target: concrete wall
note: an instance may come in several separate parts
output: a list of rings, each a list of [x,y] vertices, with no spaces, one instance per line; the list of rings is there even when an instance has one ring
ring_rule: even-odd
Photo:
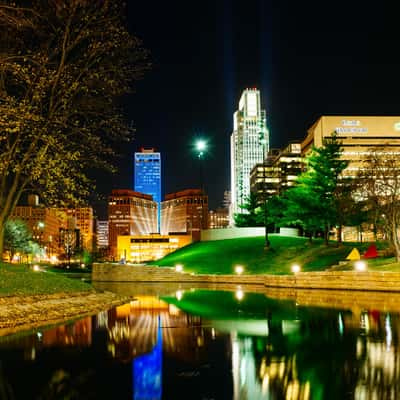
[[[280,233],[278,233],[282,236],[286,236],[297,237],[299,236],[299,229],[295,228],[281,227],[280,229]]]
[[[237,238],[248,237],[265,236],[265,228],[263,227],[239,228],[235,227],[235,228],[214,229],[202,230],[201,233],[201,241],[205,241],[220,240]]]
[[[176,272],[174,268],[170,267],[159,267],[155,266],[124,264],[126,265],[107,263],[97,264],[93,264],[92,275],[92,281],[111,282],[188,282],[211,283],[223,283],[244,284],[246,283],[263,285],[264,280],[264,276],[260,275],[248,275],[244,276],[234,275],[221,275],[193,274],[182,272]]]
[[[239,228],[235,227],[233,228],[215,229],[201,230],[201,241],[208,241],[229,239],[246,237],[250,237],[265,236],[265,227],[249,227],[251,228],[243,227]],[[299,236],[299,230],[295,228],[289,228],[281,227],[279,235],[284,236]]]
[[[176,272],[172,267],[161,267],[141,265],[99,264],[93,264],[92,280],[100,282],[192,282],[214,284],[261,285],[267,287],[301,289],[324,289],[347,290],[382,291],[400,292],[400,273],[390,272],[357,272],[353,271],[300,273],[295,275],[219,275],[193,274],[181,272]]]

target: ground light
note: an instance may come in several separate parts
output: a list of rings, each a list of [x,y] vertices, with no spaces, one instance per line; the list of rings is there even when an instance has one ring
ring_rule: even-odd
[[[235,273],[240,274],[242,274],[244,270],[244,267],[240,265],[236,265],[235,268]]]
[[[33,271],[37,272],[41,270],[40,269],[39,265],[35,265],[37,264],[33,265]]]
[[[295,265],[292,265],[291,269],[292,273],[294,273],[295,274],[300,272],[301,271],[301,267],[297,264],[293,264]]]
[[[237,300],[241,301],[243,299],[244,295],[244,294],[243,290],[239,287],[238,287],[235,293],[235,296]]]
[[[182,298],[183,296],[183,291],[179,290],[177,291],[176,292],[176,297],[179,302]]]
[[[175,267],[175,271],[178,272],[183,272],[183,265],[179,264],[178,263]]]
[[[367,265],[365,261],[358,260],[360,261],[356,261],[354,265],[356,271],[366,271],[367,267]]]

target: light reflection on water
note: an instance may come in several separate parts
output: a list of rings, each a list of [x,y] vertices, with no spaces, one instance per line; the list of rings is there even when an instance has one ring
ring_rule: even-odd
[[[164,293],[163,300],[152,294],[138,295],[130,303],[69,324],[34,332],[0,338],[0,399],[95,399],[110,398],[144,400],[159,399],[279,399],[293,400],[320,399],[400,399],[399,314],[391,311],[345,306],[333,308],[300,306],[296,301],[274,300],[262,294],[251,294],[241,287],[241,297],[235,291],[213,292],[179,289],[169,296]]]

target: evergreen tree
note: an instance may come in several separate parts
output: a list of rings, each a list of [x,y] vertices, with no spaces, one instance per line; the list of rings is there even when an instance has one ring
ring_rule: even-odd
[[[249,227],[262,226],[262,224],[257,217],[257,208],[259,207],[257,195],[250,191],[250,195],[245,198],[245,203],[239,206],[245,212],[239,213],[234,214],[234,222],[237,227]]]
[[[341,175],[343,171],[347,166],[348,162],[341,159],[341,143],[339,142],[335,133],[329,138],[325,138],[321,147],[313,147],[311,153],[306,159],[307,170],[299,176],[296,187],[289,189],[286,196],[287,201],[284,216],[284,220],[293,224],[297,223],[308,231],[323,228],[325,243],[328,244],[328,239],[329,231],[332,225],[340,224],[342,219],[342,212],[340,208],[340,201],[342,193]]]

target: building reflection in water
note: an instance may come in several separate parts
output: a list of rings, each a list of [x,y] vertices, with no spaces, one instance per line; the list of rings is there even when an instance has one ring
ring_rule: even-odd
[[[333,310],[316,316],[311,312],[292,319],[283,319],[267,312],[263,319],[252,319],[211,320],[186,313],[154,296],[137,296],[135,300],[127,304],[69,324],[37,332],[33,335],[0,338],[0,350],[8,348],[22,349],[23,359],[33,363],[41,352],[50,348],[71,348],[90,349],[95,345],[101,347],[105,356],[131,368],[131,392],[134,400],[161,399],[168,394],[174,393],[174,386],[186,389],[188,393],[199,391],[207,398],[265,399],[305,400],[319,398],[398,399],[400,392],[399,314],[370,310]],[[3,363],[3,376],[7,375],[7,363]]]
[[[155,400],[161,399],[162,391],[162,332],[160,318],[158,318],[159,327],[158,327],[156,344],[150,353],[136,357],[133,362],[133,385],[134,391],[133,400],[146,400],[150,399]]]

